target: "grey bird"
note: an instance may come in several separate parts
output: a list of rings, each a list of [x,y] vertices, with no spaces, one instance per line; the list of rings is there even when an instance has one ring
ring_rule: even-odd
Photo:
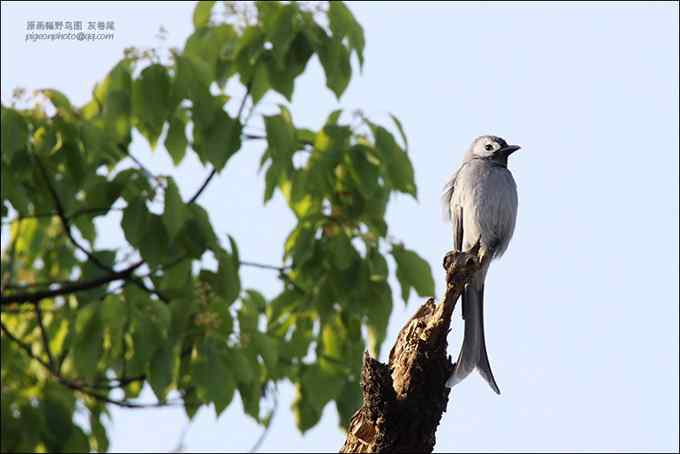
[[[500,137],[485,135],[475,139],[465,156],[462,165],[444,187],[442,201],[445,217],[453,222],[454,245],[462,245],[462,250],[467,251],[480,241],[479,255],[482,266],[465,288],[462,297],[462,313],[465,323],[463,344],[452,374],[446,385],[452,387],[467,377],[476,368],[498,395],[500,391],[491,370],[485,343],[483,314],[484,284],[490,261],[501,256],[506,250],[514,231],[516,219],[518,200],[516,185],[512,175],[507,166],[509,156],[521,147],[509,144]],[[463,234],[462,242],[456,237],[461,226]]]

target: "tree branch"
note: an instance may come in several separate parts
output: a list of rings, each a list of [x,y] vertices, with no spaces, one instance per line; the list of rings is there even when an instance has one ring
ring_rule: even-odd
[[[100,213],[105,214],[111,211],[123,211],[124,208],[120,207],[110,207],[106,208],[83,208],[75,211],[66,217],[69,219],[72,219],[79,216],[96,213]],[[9,225],[13,222],[18,221],[25,219],[33,219],[51,217],[57,217],[60,215],[56,212],[45,212],[43,213],[39,213],[22,215],[18,215],[12,219],[7,221],[3,221],[1,225]]]
[[[109,278],[116,276],[118,273],[108,266],[102,263],[93,253],[89,251],[77,241],[73,235],[69,219],[66,217],[64,209],[60,199],[48,175],[43,163],[38,156],[34,156],[50,193],[56,208],[58,216],[62,224],[64,231],[72,244],[79,250],[85,254],[90,261],[100,269],[109,273],[106,277]],[[169,301],[161,293],[153,289],[148,288],[142,281],[134,278],[131,272],[124,278],[128,279],[138,287],[146,292],[154,294],[167,304]],[[138,266],[142,265],[145,261],[141,260]]]
[[[450,390],[445,384],[454,367],[447,354],[447,337],[455,304],[472,275],[481,267],[477,254],[480,248],[478,244],[467,252],[452,251],[445,257],[444,266],[447,271],[447,286],[444,301],[436,305],[432,297],[422,305],[402,329],[390,353],[388,364],[382,364],[365,353],[362,374],[363,406],[352,417],[341,452],[347,453],[362,452],[414,452],[429,453],[434,449],[436,429],[447,406]]]
[[[153,408],[180,405],[182,405],[182,400],[150,403],[140,403],[123,400],[113,399],[104,394],[100,394],[92,389],[92,386],[67,379],[55,370],[44,360],[37,355],[33,353],[31,346],[18,338],[0,321],[0,328],[3,334],[5,335],[28,355],[32,359],[36,361],[54,377],[59,383],[68,388],[82,393],[96,400],[121,407],[126,408]],[[138,377],[133,377],[128,380],[135,381]]]
[[[18,303],[34,303],[43,299],[80,292],[92,289],[111,282],[129,278],[132,273],[144,263],[140,261],[118,272],[114,272],[88,281],[80,281],[67,284],[55,289],[34,292],[18,293],[0,297],[0,305],[4,305]]]
[[[59,218],[62,224],[65,233],[73,245],[87,256],[87,258],[99,268],[105,271],[112,272],[110,268],[102,263],[101,261],[77,241],[73,235],[69,220],[66,216],[62,203],[54,187],[40,158],[36,154],[35,160],[46,184],[49,192],[53,200]]]

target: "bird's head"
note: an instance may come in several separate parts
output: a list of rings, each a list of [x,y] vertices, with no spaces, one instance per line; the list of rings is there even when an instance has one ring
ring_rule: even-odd
[[[481,159],[490,160],[502,165],[507,166],[507,161],[509,156],[520,148],[520,146],[514,145],[508,145],[506,141],[500,137],[489,135],[485,135],[477,138],[473,141],[469,154],[469,159]]]

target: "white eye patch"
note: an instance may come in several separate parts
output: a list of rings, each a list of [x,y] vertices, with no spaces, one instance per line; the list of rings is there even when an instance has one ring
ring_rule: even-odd
[[[487,157],[493,155],[495,151],[499,148],[497,144],[490,140],[482,140],[475,144],[473,152],[476,156],[483,157]]]

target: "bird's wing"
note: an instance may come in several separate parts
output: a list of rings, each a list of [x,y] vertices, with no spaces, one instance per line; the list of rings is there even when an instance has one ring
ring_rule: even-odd
[[[444,221],[452,220],[451,203],[451,199],[453,195],[455,187],[456,178],[460,170],[458,170],[447,182],[444,187],[441,198],[442,210],[442,214]]]

